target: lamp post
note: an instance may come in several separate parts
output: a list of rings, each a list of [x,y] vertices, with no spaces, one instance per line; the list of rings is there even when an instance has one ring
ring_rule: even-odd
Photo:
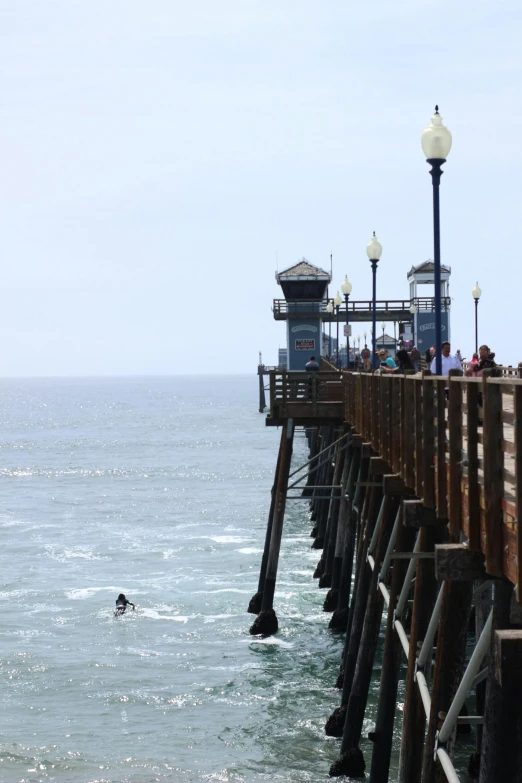
[[[349,354],[350,350],[349,331],[349,320],[348,303],[349,297],[352,291],[352,285],[345,274],[345,278],[341,286],[341,289],[345,299],[346,317],[346,335],[347,357],[347,368],[350,369],[350,358]]]
[[[328,356],[328,360],[330,360],[332,355],[331,346],[331,327],[333,310],[334,310],[333,302],[330,299],[326,308],[326,309],[329,314],[329,332],[328,351],[329,355]]]
[[[382,253],[382,247],[378,241],[374,231],[373,235],[365,250],[372,266],[372,367],[375,368],[377,364],[376,351],[376,279],[377,265]]]
[[[472,295],[474,299],[475,303],[475,352],[478,353],[478,303],[482,292],[477,282],[472,291]]]
[[[382,333],[383,331],[382,340],[383,347],[384,349],[385,339],[385,331],[386,323],[384,322],[381,323]]]
[[[337,318],[336,319],[337,339],[336,354],[336,362],[338,368],[339,366],[339,322],[338,317],[339,313],[339,309],[342,302],[342,299],[338,290],[333,300],[335,308]]]
[[[440,222],[439,189],[442,172],[441,168],[450,152],[452,141],[451,133],[442,123],[442,119],[438,110],[438,106],[435,106],[435,112],[431,119],[431,123],[423,132],[421,138],[421,145],[427,160],[431,167],[430,173],[432,178],[433,192],[434,264],[434,290],[436,354],[436,374],[441,376],[442,372],[441,350],[442,346],[441,299],[441,272],[440,249]]]

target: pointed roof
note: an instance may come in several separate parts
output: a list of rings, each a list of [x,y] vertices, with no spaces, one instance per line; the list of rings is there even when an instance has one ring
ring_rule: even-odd
[[[407,277],[409,278],[415,274],[430,273],[434,273],[434,262],[431,258],[419,265],[413,266],[408,273]],[[443,265],[441,265],[441,272],[447,273],[448,275],[451,274],[451,268]]]
[[[297,279],[305,279],[309,280],[320,279],[324,279],[330,282],[331,278],[330,274],[324,270],[312,264],[305,258],[304,258],[296,264],[283,271],[275,274],[277,280],[290,278]]]

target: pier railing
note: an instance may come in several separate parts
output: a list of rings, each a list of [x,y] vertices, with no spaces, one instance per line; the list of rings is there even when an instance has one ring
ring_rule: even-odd
[[[333,299],[289,301],[285,299],[273,299],[273,308],[274,318],[279,319],[294,315],[300,315],[314,313],[320,313],[329,321],[345,321],[346,307],[344,302],[338,312],[328,313],[327,308],[328,303],[333,303]],[[413,302],[420,312],[434,312],[434,299],[430,297],[417,297],[419,298],[398,300],[393,299],[381,300],[376,300],[376,309],[383,317],[385,313],[404,313],[411,319],[409,309]],[[372,312],[373,303],[371,299],[367,300],[348,300],[348,312],[352,320],[357,316],[363,316]],[[451,299],[445,297],[442,301],[442,310],[449,310]]]
[[[283,419],[294,418],[299,419],[308,418],[344,420],[344,395],[341,372],[336,371],[304,372],[275,371],[270,373],[270,411],[267,423],[277,423]]]
[[[522,538],[517,522],[522,505],[522,380],[503,377],[465,378],[412,375],[408,376],[344,373],[345,418],[372,448],[422,501],[424,508],[431,509],[438,519],[448,519],[451,539],[458,542],[462,532],[468,538],[470,550],[483,550],[487,573],[498,576],[505,575],[516,585],[522,597],[521,571],[517,565],[522,562]]]

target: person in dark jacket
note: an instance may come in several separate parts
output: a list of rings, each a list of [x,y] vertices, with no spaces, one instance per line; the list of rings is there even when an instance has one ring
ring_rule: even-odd
[[[313,372],[318,371],[320,370],[320,366],[316,360],[314,355],[310,359],[305,366],[306,371],[309,372]]]
[[[124,594],[122,592],[116,600],[116,608],[114,612],[116,616],[124,614],[128,605],[132,606],[133,612],[135,609],[135,604],[127,600]]]

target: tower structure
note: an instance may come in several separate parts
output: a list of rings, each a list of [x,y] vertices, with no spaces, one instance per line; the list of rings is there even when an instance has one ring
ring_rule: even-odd
[[[417,309],[413,319],[413,341],[422,352],[436,343],[435,322],[435,305],[433,295],[427,296],[419,296],[419,287],[425,285],[434,286],[435,275],[434,270],[434,263],[431,259],[410,269],[407,276],[410,287],[410,299]],[[451,267],[441,266],[441,319],[442,341],[450,340],[450,308],[451,302],[449,294],[449,278],[451,274]]]
[[[326,314],[327,290],[332,275],[303,258],[300,262],[281,272],[276,273],[276,279],[282,290],[285,299],[274,299],[274,319],[285,320],[287,325],[287,368],[291,371],[302,371],[313,354],[318,361],[322,351],[322,322]]]

